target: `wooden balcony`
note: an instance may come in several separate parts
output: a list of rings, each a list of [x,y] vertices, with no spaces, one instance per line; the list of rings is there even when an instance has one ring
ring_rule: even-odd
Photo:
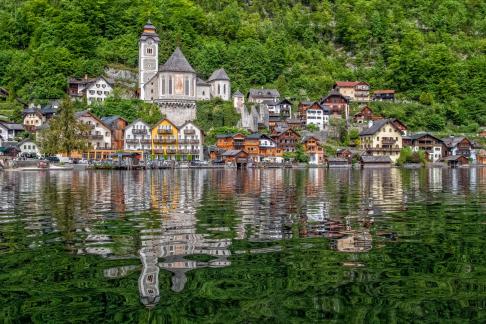
[[[125,143],[130,144],[138,144],[139,142],[139,140],[137,139],[125,139]]]
[[[166,149],[166,153],[169,154],[176,154],[177,150],[175,149]]]
[[[184,134],[195,134],[195,130],[193,129],[185,129],[184,132]]]
[[[132,134],[147,134],[147,129],[132,129]]]
[[[149,139],[141,139],[140,142],[142,144],[150,144],[153,142]]]
[[[172,134],[172,129],[158,129],[157,132],[159,134]]]
[[[92,140],[101,140],[103,139],[103,135],[101,134],[92,134],[88,137]]]
[[[397,141],[396,139],[392,138],[382,138],[381,143],[387,145],[391,145],[396,143]]]

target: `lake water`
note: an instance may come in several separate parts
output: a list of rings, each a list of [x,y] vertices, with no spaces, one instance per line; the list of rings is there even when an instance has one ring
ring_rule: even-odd
[[[332,170],[320,169],[298,170],[196,170],[118,171],[0,172],[0,322],[191,322],[316,322],[326,320],[345,322],[486,322],[486,168],[401,170],[394,169]]]

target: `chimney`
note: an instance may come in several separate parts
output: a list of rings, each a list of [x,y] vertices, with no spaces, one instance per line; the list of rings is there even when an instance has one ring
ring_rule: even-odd
[[[370,119],[368,122],[368,128],[372,127],[373,123],[372,119],[371,121]]]

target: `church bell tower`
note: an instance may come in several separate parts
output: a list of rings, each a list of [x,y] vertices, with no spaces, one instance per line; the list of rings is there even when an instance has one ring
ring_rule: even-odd
[[[151,100],[150,96],[145,94],[144,89],[144,84],[157,74],[159,66],[158,61],[158,47],[160,40],[159,36],[156,32],[156,29],[149,20],[146,25],[143,27],[143,31],[140,37],[139,42],[139,82],[140,100]]]

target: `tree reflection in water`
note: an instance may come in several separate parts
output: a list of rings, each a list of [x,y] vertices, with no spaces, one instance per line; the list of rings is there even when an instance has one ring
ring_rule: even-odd
[[[68,315],[79,320],[149,320],[141,302],[157,320],[276,321],[339,319],[345,321],[360,318],[364,320],[382,319],[427,320],[471,318],[480,321],[484,318],[484,279],[478,269],[485,266],[484,220],[486,201],[486,169],[360,170],[311,170],[193,170],[138,172],[82,172],[39,174],[35,177],[24,173],[0,173],[0,182],[0,277],[4,283],[0,299],[3,306],[1,317],[12,322],[25,319],[49,322],[63,321]]]

